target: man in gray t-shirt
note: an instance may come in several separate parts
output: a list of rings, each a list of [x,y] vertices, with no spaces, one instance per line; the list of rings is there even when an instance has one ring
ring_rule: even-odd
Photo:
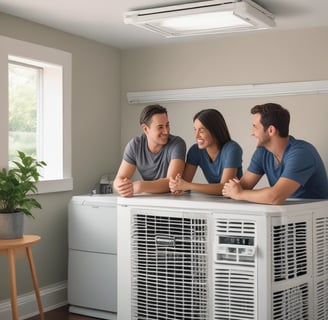
[[[131,196],[138,193],[160,193],[169,192],[169,178],[183,173],[185,162],[186,145],[184,140],[180,137],[171,135],[167,113],[166,109],[159,105],[151,105],[144,108],[140,116],[140,124],[143,131],[142,135],[134,138],[128,143],[125,149],[122,161],[114,182],[114,189],[122,196]],[[131,179],[137,169],[144,180],[131,181]]]

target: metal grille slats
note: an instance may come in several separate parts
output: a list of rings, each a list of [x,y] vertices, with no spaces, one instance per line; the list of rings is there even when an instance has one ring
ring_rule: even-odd
[[[316,219],[315,227],[316,241],[315,243],[317,256],[316,267],[316,272],[317,276],[322,276],[328,273],[328,253],[327,249],[328,243],[328,218],[326,217],[323,217]]]
[[[273,320],[301,320],[309,320],[308,291],[308,284],[303,284],[296,287],[289,288],[285,290],[276,292],[273,295]]]
[[[217,263],[214,272],[215,281],[214,288],[214,320],[253,320],[257,318],[256,309],[256,276],[255,261],[250,262],[248,267],[237,267],[227,261],[223,261],[228,265],[226,266],[221,263]],[[256,235],[256,222],[252,220],[242,219],[234,219],[218,218],[216,221],[216,236],[233,237],[246,237],[255,241]],[[235,246],[231,245],[232,249]]]
[[[295,278],[307,274],[307,258],[306,235],[306,222],[299,222],[297,223],[292,223],[284,225],[273,226],[273,273],[274,281],[280,281]]]
[[[255,224],[253,221],[241,220],[240,220],[239,220],[217,219],[216,227],[216,231],[219,233],[225,233],[241,235],[254,235],[255,233]]]
[[[198,219],[146,214],[135,214],[132,218],[132,309],[133,319],[144,320],[185,320],[189,319],[200,320],[207,320],[208,280],[208,227],[206,219]]]
[[[215,271],[215,320],[243,320],[256,319],[255,300],[256,295],[255,290],[255,275],[253,270],[236,270],[217,268]]]
[[[315,281],[315,285],[314,285],[316,301],[315,310],[315,320],[324,320],[328,319],[328,303],[327,299],[328,295],[328,217],[320,217],[316,218],[314,227],[315,229],[315,239],[314,243],[316,260],[314,261]]]

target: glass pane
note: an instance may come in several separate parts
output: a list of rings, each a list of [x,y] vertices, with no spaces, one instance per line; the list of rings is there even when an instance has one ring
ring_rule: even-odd
[[[9,63],[9,164],[17,155],[17,150],[22,151],[31,156],[36,157],[37,153],[37,115],[39,96],[39,76],[40,70],[36,68],[14,63]]]

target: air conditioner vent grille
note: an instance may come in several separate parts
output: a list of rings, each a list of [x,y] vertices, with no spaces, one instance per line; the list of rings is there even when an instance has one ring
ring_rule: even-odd
[[[219,233],[225,233],[243,235],[255,235],[255,222],[253,221],[241,220],[218,219],[217,218],[216,227],[216,231]]]
[[[315,320],[324,320],[328,319],[328,305],[327,301],[328,293],[328,217],[319,217],[315,219],[314,230],[315,232],[313,245],[314,245],[315,260],[314,263],[314,276],[315,302],[316,300],[315,309]]]
[[[255,308],[256,302],[256,281],[254,271],[250,270],[239,270],[219,268],[215,270],[215,320],[228,320],[226,319],[241,320],[256,319],[256,312]]]
[[[326,217],[316,218],[315,226],[316,230],[315,229],[316,240],[314,244],[316,247],[316,270],[317,276],[322,276],[328,273],[328,252],[327,248],[328,244],[328,218]]]
[[[309,315],[308,298],[309,300],[308,291],[308,284],[303,284],[296,287],[294,287],[281,291],[275,292],[273,295],[273,320],[301,320],[309,320]]]
[[[274,281],[280,281],[295,278],[307,274],[307,257],[306,234],[306,229],[307,227],[306,222],[297,222],[284,225],[273,226],[273,267],[273,273]]]
[[[132,219],[132,314],[133,319],[144,320],[183,320],[187,319],[206,320],[208,313],[207,307],[208,295],[208,227],[206,219],[200,219],[142,214],[133,214]]]
[[[316,285],[316,300],[317,302],[315,306],[315,319],[318,320],[327,320],[328,318],[328,307],[327,303],[328,289],[328,280],[322,280],[324,281],[319,281]]]

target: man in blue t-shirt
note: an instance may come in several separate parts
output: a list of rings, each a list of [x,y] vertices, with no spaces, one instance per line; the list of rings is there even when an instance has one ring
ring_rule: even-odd
[[[156,104],[147,106],[144,108],[140,116],[140,123],[143,133],[139,136],[131,139],[125,148],[122,162],[116,176],[114,183],[114,188],[120,195],[125,197],[132,196],[139,193],[160,193],[169,192],[169,177],[182,173],[184,169],[185,163],[186,143],[182,138],[170,134],[170,129],[167,112],[165,108]],[[143,180],[132,181],[131,179],[137,169]]]
[[[253,115],[253,123],[252,134],[257,140],[257,147],[247,171],[240,180],[236,179],[232,179],[224,185],[223,191],[223,195],[237,200],[244,200],[257,203],[270,204],[281,204],[289,197],[295,198],[318,199],[328,199],[328,182],[327,175],[324,164],[319,154],[313,145],[305,141],[296,139],[289,135],[289,126],[290,116],[288,110],[277,104],[271,103],[261,105],[257,105],[250,110]],[[264,174],[266,173],[270,187],[252,190]]]

